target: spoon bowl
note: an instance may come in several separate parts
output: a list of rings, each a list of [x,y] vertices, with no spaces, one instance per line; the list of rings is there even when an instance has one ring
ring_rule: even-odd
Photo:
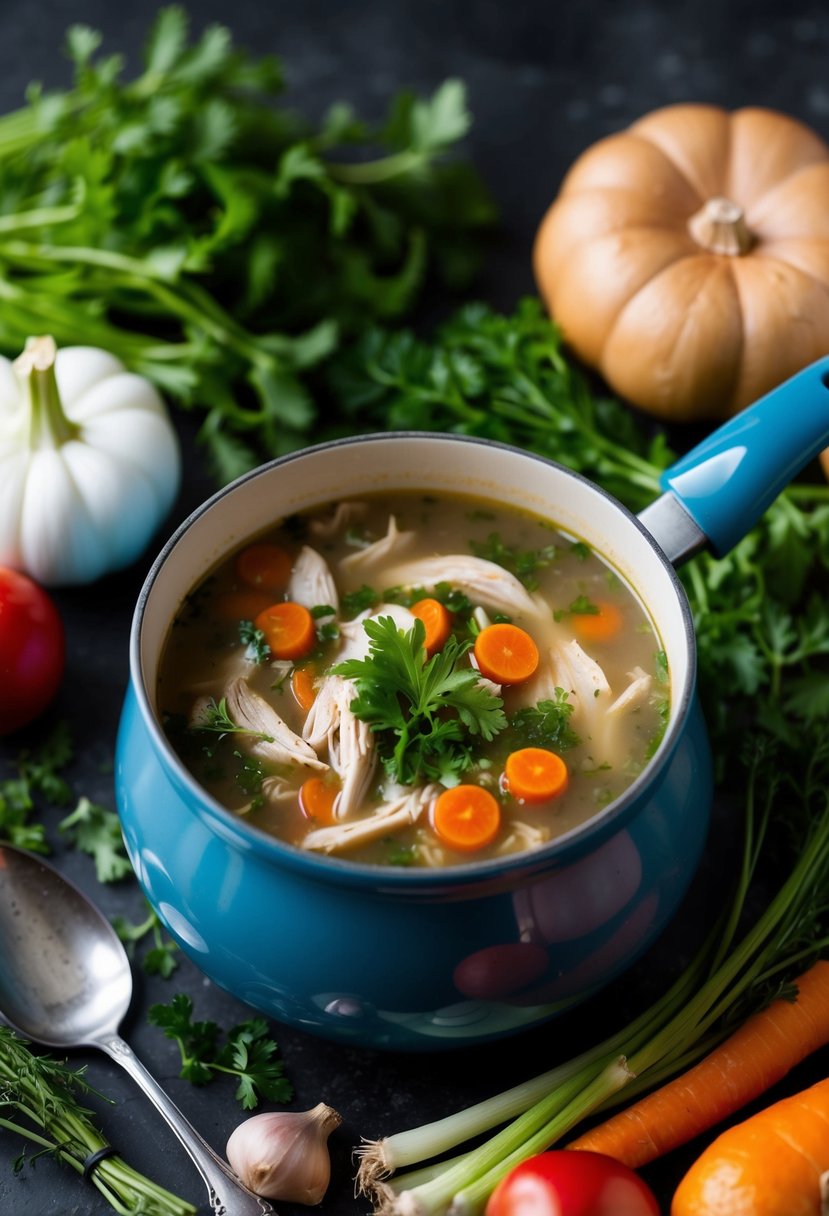
[[[274,1210],[268,1201],[250,1192],[186,1119],[117,1032],[132,999],[132,977],[128,957],[112,926],[92,902],[56,869],[36,856],[4,843],[0,847],[0,1018],[25,1038],[53,1048],[98,1047],[129,1073],[167,1122],[191,1158],[208,1189],[211,1210],[224,1216],[266,1216]]]
[[[40,859],[4,845],[0,851],[0,940],[4,944],[0,965],[0,1010],[5,1021],[23,1034],[49,1047],[64,1048],[93,1044],[103,1034],[116,1031],[133,997],[130,964],[123,946],[109,922],[81,892]]]

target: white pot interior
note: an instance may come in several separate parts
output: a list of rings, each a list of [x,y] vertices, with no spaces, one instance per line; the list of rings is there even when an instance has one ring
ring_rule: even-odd
[[[209,571],[242,542],[271,527],[287,516],[314,506],[384,490],[417,490],[470,495],[527,511],[545,519],[572,537],[586,542],[607,561],[638,596],[652,620],[668,659],[672,685],[672,721],[685,703],[692,673],[686,623],[673,574],[637,525],[602,491],[567,471],[516,450],[469,440],[417,434],[380,436],[304,451],[248,476],[210,500],[174,537],[153,574],[144,610],[138,647],[139,673],[150,705],[156,710],[155,694],[159,659],[171,622],[184,598]]]

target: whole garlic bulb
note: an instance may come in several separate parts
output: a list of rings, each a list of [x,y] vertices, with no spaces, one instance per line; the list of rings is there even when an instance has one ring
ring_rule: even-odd
[[[312,1205],[321,1202],[330,1181],[330,1160],[327,1143],[330,1133],[343,1122],[341,1116],[327,1104],[321,1103],[306,1112],[265,1112],[251,1117],[236,1128],[227,1142],[226,1153],[228,1162],[248,1189],[265,1198]]]

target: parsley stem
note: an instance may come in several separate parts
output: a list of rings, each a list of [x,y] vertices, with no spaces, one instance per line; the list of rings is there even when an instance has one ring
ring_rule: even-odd
[[[424,162],[424,154],[415,149],[407,149],[382,158],[360,163],[327,162],[328,175],[334,180],[351,185],[372,185],[381,183],[412,172]]]

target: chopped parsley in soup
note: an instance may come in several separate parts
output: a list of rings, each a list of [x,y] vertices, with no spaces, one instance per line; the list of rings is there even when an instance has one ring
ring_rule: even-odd
[[[402,493],[342,502],[290,517],[222,562],[186,599],[171,629],[160,667],[158,702],[170,741],[199,782],[234,815],[301,849],[366,863],[439,867],[534,849],[590,819],[628,787],[655,752],[667,722],[669,695],[667,661],[649,618],[633,592],[593,550],[533,516],[468,498]]]

